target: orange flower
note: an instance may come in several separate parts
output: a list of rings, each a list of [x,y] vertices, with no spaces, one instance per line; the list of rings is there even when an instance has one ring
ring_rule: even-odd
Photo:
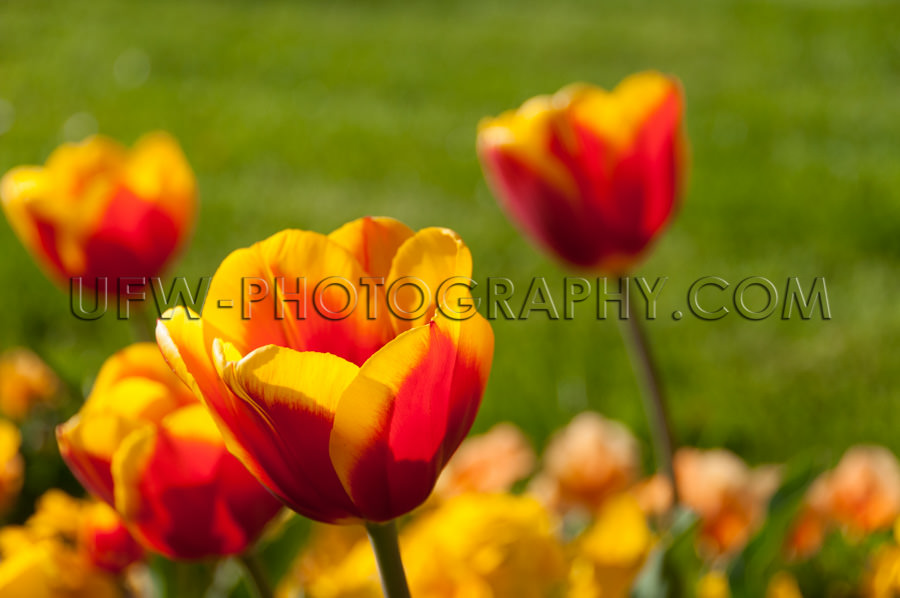
[[[683,104],[681,87],[675,79],[653,72],[642,72],[624,79],[613,92],[582,84],[568,86],[552,96],[533,97],[518,109],[479,123],[478,152],[486,177],[512,219],[530,236],[559,259],[575,267],[620,273],[628,270],[669,221],[680,194],[685,164],[685,145],[681,131]]]
[[[21,347],[5,351],[0,357],[0,411],[6,416],[17,421],[24,419],[35,405],[48,402],[54,398],[60,383],[55,374],[39,357],[29,350]]]
[[[564,511],[573,507],[582,507],[592,511],[600,507],[605,499],[626,489],[636,480],[640,470],[640,454],[637,442],[625,426],[592,412],[583,412],[575,417],[566,427],[552,438],[544,454],[543,468],[530,486],[530,491],[540,497],[544,503]]]
[[[116,293],[116,279],[122,277],[148,277],[157,275],[183,245],[192,229],[196,204],[196,186],[194,176],[176,141],[167,134],[159,132],[143,136],[130,151],[111,139],[96,135],[78,144],[64,144],[52,153],[43,167],[25,166],[13,169],[0,180],[0,198],[13,230],[54,281],[69,291],[69,278],[82,276],[84,288],[94,290],[100,277],[108,277],[108,293]]]
[[[819,476],[807,491],[804,505],[788,539],[787,548],[791,556],[808,557],[819,549],[829,528],[835,524],[856,535],[865,535],[876,531],[890,528],[900,515],[900,464],[892,453],[884,447],[860,445],[849,449],[834,469]]]
[[[439,496],[446,498],[468,492],[506,492],[518,481],[529,475],[534,467],[535,455],[528,441],[517,427],[507,422],[496,425],[483,435],[471,437],[464,441],[447,465],[440,477],[435,491]]]
[[[213,412],[231,449],[264,484],[296,512],[323,522],[387,521],[416,507],[428,497],[439,474],[472,425],[489,372],[494,337],[488,322],[473,310],[463,319],[444,314],[472,301],[468,288],[440,284],[471,276],[471,255],[461,239],[449,229],[428,228],[415,233],[397,220],[367,217],[347,224],[328,236],[290,229],[227,257],[213,277],[202,318],[181,308],[165,314],[158,324],[157,338],[165,356],[178,375],[198,393]],[[417,291],[401,287],[416,278],[424,285]],[[236,309],[229,307],[243,297],[255,300]],[[373,299],[373,304],[363,299],[352,310],[353,297]],[[384,282],[362,288],[363,280]]]
[[[752,470],[738,457],[732,453],[721,449],[704,451],[688,448],[677,450],[674,461],[676,482],[682,502],[701,517],[700,548],[709,558],[731,554],[743,547],[764,520],[769,500],[777,488],[780,476],[776,468],[769,466]]]
[[[252,543],[281,506],[225,448],[223,440],[206,410],[167,367],[155,344],[143,343],[130,346],[106,360],[90,395],[79,413],[56,430],[62,456],[82,484],[95,495],[114,507],[146,546],[171,558],[190,559],[240,553]],[[96,543],[107,540],[97,535]]]

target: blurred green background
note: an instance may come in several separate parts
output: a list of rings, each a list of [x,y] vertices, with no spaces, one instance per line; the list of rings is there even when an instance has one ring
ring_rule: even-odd
[[[730,447],[752,462],[785,460],[808,449],[836,458],[851,443],[882,443],[899,453],[900,266],[900,7],[891,2],[589,2],[323,3],[317,6],[246,2],[57,2],[12,0],[0,4],[0,169],[43,161],[57,144],[98,130],[130,144],[146,130],[167,129],[180,140],[200,182],[201,211],[193,243],[171,274],[195,278],[210,275],[227,253],[290,226],[326,232],[362,215],[391,215],[417,229],[436,224],[458,230],[474,253],[476,277],[506,276],[526,285],[531,276],[544,276],[560,294],[565,271],[541,255],[510,225],[486,188],[473,150],[477,120],[579,79],[609,87],[631,72],[652,67],[681,77],[686,91],[693,168],[681,213],[637,274],[669,277],[656,320],[646,324],[665,379],[678,438],[684,444]],[[639,394],[614,320],[596,321],[588,307],[573,321],[549,321],[539,313],[527,321],[495,321],[496,362],[475,430],[501,420],[517,422],[540,447],[553,430],[587,407],[624,421],[643,439],[646,459],[651,455]],[[47,281],[3,222],[0,226],[0,346],[27,345],[44,357],[76,389],[87,388],[105,357],[129,342],[130,328],[111,314],[93,323],[71,316],[67,296]],[[732,313],[720,321],[672,320],[671,311],[684,308],[691,281],[709,274],[736,283],[749,276],[768,276],[783,292],[787,276],[798,276],[807,290],[814,276],[826,277],[833,319],[748,321]]]

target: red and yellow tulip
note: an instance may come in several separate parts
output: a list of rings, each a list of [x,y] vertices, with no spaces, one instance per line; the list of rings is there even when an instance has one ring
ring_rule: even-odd
[[[149,548],[172,558],[191,559],[240,553],[254,541],[271,518],[276,515],[281,506],[226,449],[222,438],[206,410],[168,368],[155,344],[145,343],[129,346],[106,361],[82,410],[56,431],[62,456],[82,484],[95,495],[116,509],[140,540]]]
[[[157,340],[173,370],[202,398],[216,418],[231,449],[260,481],[295,511],[322,522],[387,521],[413,509],[428,497],[440,472],[471,427],[487,380],[493,352],[493,335],[488,322],[473,310],[464,318],[447,316],[436,308],[434,295],[396,292],[393,310],[387,308],[394,282],[412,276],[424,282],[433,293],[446,279],[471,276],[472,256],[460,238],[447,228],[428,228],[415,232],[394,219],[363,217],[327,235],[289,229],[226,257],[213,278],[201,318],[181,308],[164,315],[157,327]],[[320,293],[317,306],[313,290],[337,276],[352,287]],[[446,295],[453,311],[470,295],[466,287],[456,287]],[[257,280],[252,305],[232,306],[243,297],[248,279]],[[296,277],[304,277],[308,293],[294,303],[285,302],[299,289]],[[361,298],[355,310],[342,310],[353,294]],[[364,279],[382,279],[384,284],[362,287]],[[258,287],[273,289],[264,298]]]
[[[196,185],[193,173],[176,141],[166,133],[158,132],[142,136],[130,150],[110,138],[95,136],[77,144],[64,144],[52,153],[44,166],[22,166],[9,171],[0,181],[0,198],[7,217],[15,233],[52,279],[68,291],[72,277],[82,277],[83,288],[97,289],[97,279],[107,277],[108,293],[116,292],[116,279],[124,277],[149,277],[158,275],[184,243],[192,230],[196,206]]]
[[[685,145],[681,131],[683,104],[682,90],[677,80],[655,72],[642,72],[626,78],[612,92],[582,84],[568,86],[552,96],[535,97],[517,109],[479,123],[477,150],[488,182],[513,220],[543,248],[575,268],[619,274],[628,270],[668,223],[679,197],[685,166]]]

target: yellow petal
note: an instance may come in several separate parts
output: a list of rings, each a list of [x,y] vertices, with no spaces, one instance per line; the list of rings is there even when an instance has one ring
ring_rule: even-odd
[[[124,166],[123,179],[126,186],[142,199],[163,205],[175,222],[182,225],[193,221],[196,205],[196,183],[194,175],[177,141],[168,133],[157,131],[143,136],[135,143]]]
[[[420,230],[400,247],[393,261],[387,283],[388,304],[396,316],[391,318],[395,332],[399,333],[427,322],[434,316],[436,306],[435,299],[444,282],[454,277],[470,278],[472,271],[472,258],[469,250],[458,235],[450,229],[433,227]],[[469,292],[465,287],[455,286],[447,293],[445,304],[454,305]]]

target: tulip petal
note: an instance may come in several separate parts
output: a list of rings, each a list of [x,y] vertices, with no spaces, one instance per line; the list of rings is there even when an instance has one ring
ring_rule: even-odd
[[[388,279],[388,304],[394,316],[391,320],[396,334],[416,326],[420,326],[431,320],[435,313],[436,307],[435,297],[444,282],[455,277],[472,277],[472,259],[470,251],[454,231],[444,228],[431,227],[419,231],[399,248],[393,261]],[[408,280],[411,284],[403,289],[403,280]],[[419,286],[418,290],[412,286],[414,278]],[[454,287],[452,294],[465,287]],[[413,314],[418,315],[413,319],[405,319]]]
[[[344,248],[353,255],[365,271],[371,276],[384,278],[388,276],[394,256],[401,245],[415,234],[409,227],[396,219],[385,217],[364,217],[348,223],[329,234],[328,238]]]
[[[391,332],[386,319],[368,319],[358,299],[365,296],[359,285],[365,272],[353,256],[338,244],[319,234],[305,231],[286,230],[246,249],[236,250],[223,261],[212,280],[204,311],[204,345],[209,348],[216,338],[232,343],[242,355],[267,344],[289,347],[299,351],[330,352],[359,365],[389,339]],[[305,279],[306,291],[298,287],[297,277]],[[301,296],[297,299],[284,295],[292,292]],[[278,290],[278,279],[282,280],[283,293]],[[346,314],[340,313],[345,305],[349,308]],[[335,282],[336,286],[328,287],[328,282]]]
[[[414,328],[400,335],[370,359],[341,397],[335,417],[330,452],[337,474],[366,520],[385,521],[408,511],[427,499],[440,472],[470,428],[479,404],[489,370],[493,346],[493,337],[489,324],[477,315],[469,320],[453,321],[440,317],[425,326]]]
[[[329,458],[329,439],[333,425],[335,405],[360,369],[348,361],[327,353],[300,352],[271,345],[256,350],[238,361],[228,361],[229,347],[221,347],[217,354],[221,356],[218,363],[225,381],[231,390],[246,403],[238,432],[250,458],[246,465],[257,477],[294,510],[318,520],[335,522],[346,520],[348,513],[355,513],[355,508],[341,485]]]
[[[136,430],[145,425],[139,421],[124,418],[114,413],[107,413],[76,415],[64,424],[58,427],[56,433],[61,456],[82,485],[96,496],[109,503],[113,504],[113,483],[111,468],[113,457],[121,442]]]
[[[124,381],[133,382],[137,380],[143,383],[156,385],[152,388],[148,387],[142,394],[157,396],[165,393],[169,394],[168,400],[179,406],[194,403],[194,398],[160,357],[160,349],[156,343],[147,342],[133,344],[119,351],[104,362],[93,386],[87,404],[91,405],[97,397],[102,397]],[[134,412],[138,410],[117,404],[117,401],[104,401],[102,405],[108,404],[118,412]]]
[[[144,135],[135,142],[124,166],[123,181],[126,187],[139,197],[158,206],[176,223],[193,223],[197,203],[193,200],[196,194],[196,182],[192,171],[183,152],[175,139],[167,133],[159,131]]]
[[[204,345],[203,332],[203,324],[199,316],[189,309],[179,306],[164,313],[157,323],[156,334],[159,348],[168,364],[178,377],[210,410],[230,451],[245,461],[243,449],[230,430],[239,427],[238,418],[240,403],[221,380]]]
[[[257,483],[236,458],[227,452],[219,437],[215,424],[201,404],[174,411],[160,426],[145,426],[127,438],[115,455],[112,466],[115,489],[115,506],[124,518],[132,522],[141,540],[155,550],[171,557],[190,559],[240,553],[253,541],[261,528],[281,507],[276,500],[261,493]]]

